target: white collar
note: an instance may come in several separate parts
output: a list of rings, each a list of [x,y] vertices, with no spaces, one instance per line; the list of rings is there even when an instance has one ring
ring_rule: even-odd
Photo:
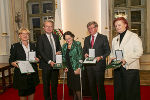
[[[94,35],[94,37],[97,37],[98,33],[97,31]],[[92,35],[91,36],[92,38]]]
[[[48,36],[53,36],[51,32],[51,34],[46,33],[47,36],[50,37]]]

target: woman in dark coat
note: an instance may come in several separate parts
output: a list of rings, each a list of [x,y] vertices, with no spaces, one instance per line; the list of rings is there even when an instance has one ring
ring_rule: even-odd
[[[82,64],[78,62],[80,61],[78,60],[82,60],[82,50],[81,43],[79,41],[75,41],[74,38],[74,34],[73,34],[69,31],[68,31],[64,33],[63,37],[66,42],[63,46],[62,49],[63,62],[64,66],[66,66],[65,72],[66,70],[67,74],[67,84],[70,90],[71,89],[73,92],[73,96],[74,96],[73,100],[81,100],[81,96],[80,93],[81,95],[80,87],[81,89],[80,84],[80,72]]]
[[[9,63],[16,68],[14,68],[13,85],[13,87],[16,89],[18,89],[18,95],[20,96],[20,100],[27,100],[27,96],[28,98],[28,100],[34,100],[35,87],[39,84],[39,79],[38,74],[37,63],[30,63],[35,71],[36,72],[30,73],[24,73],[22,74],[19,68],[17,63],[19,63],[16,61],[22,60],[24,61],[29,60],[29,55],[28,55],[30,51],[36,51],[36,47],[35,44],[29,42],[29,34],[30,34],[29,30],[25,28],[21,28],[19,31],[19,37],[21,41],[12,45],[10,50],[10,54]],[[40,60],[36,57],[35,56],[35,61],[37,62]]]

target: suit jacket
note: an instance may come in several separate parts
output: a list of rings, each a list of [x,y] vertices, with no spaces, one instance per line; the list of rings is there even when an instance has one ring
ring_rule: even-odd
[[[94,50],[95,48],[95,57],[103,56],[103,60],[102,58],[96,65],[97,66],[93,68],[96,70],[100,70],[103,66],[103,69],[105,69],[106,63],[106,57],[110,54],[110,50],[109,43],[107,37],[108,36],[103,35],[98,33],[98,34],[94,43],[93,48]],[[84,56],[87,52],[89,55],[89,50],[91,47],[91,40],[90,42],[91,35],[90,35],[86,37],[84,43],[83,52]]]
[[[142,56],[143,52],[142,42],[140,38],[139,39],[138,35],[128,30],[127,30],[123,39],[120,45],[120,35],[119,35],[114,38],[113,37],[112,44],[112,48],[110,58],[115,57],[116,57],[115,54],[115,50],[122,50],[123,52],[123,57],[127,63],[126,64],[124,67],[127,69],[140,69],[139,57],[140,58]]]
[[[51,45],[46,35],[47,34],[42,34],[39,38],[37,45],[38,45],[38,53],[40,57],[40,62],[39,66],[41,69],[45,69],[43,68],[48,69],[52,69],[52,66],[51,68],[49,63],[48,65],[48,61],[51,60],[52,62],[53,58],[53,54]],[[57,35],[56,34],[52,34],[54,38],[56,48],[56,52],[59,51],[61,51],[61,47],[59,39]]]
[[[78,41],[73,41],[69,54],[70,60],[70,62],[72,65],[73,70],[76,70],[77,68],[81,68],[82,64],[78,62],[80,61],[78,60],[82,60],[83,58],[82,54],[82,50],[81,43]],[[66,56],[67,48],[68,48],[68,44],[66,43],[65,43],[62,48],[63,65],[66,66],[67,66]]]
[[[22,42],[17,42],[19,43],[16,43],[12,45],[11,44],[10,55],[9,62],[10,64],[15,61],[20,60],[26,60],[26,55],[21,43]],[[20,69],[16,67],[15,67],[14,71],[13,82],[13,87],[17,89],[25,89],[29,87],[28,84],[28,78],[27,80],[28,75],[24,74],[21,74]],[[36,63],[31,63],[32,66],[35,71],[35,73],[33,73],[29,76],[32,77],[33,78],[32,83],[33,81],[33,86],[36,86],[39,82],[38,72],[37,65]],[[30,45],[30,51],[36,51],[36,47],[35,44],[31,43],[29,43]]]

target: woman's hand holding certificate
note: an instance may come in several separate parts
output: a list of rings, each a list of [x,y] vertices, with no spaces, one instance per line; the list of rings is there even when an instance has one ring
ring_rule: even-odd
[[[126,62],[123,58],[123,51],[121,50],[115,50],[115,57],[113,58],[111,58],[110,65],[109,63],[106,67],[106,69],[110,69],[111,68],[115,69],[124,65],[125,65]]]
[[[112,60],[111,63],[106,66],[106,69],[110,69],[111,68],[115,69],[121,67],[122,63],[122,61],[120,60],[115,60],[117,61]]]
[[[29,61],[17,61],[18,63],[19,68],[22,74],[23,73],[31,73],[35,72],[32,66]]]

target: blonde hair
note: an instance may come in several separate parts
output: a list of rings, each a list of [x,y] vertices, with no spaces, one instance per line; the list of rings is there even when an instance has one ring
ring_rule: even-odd
[[[19,35],[24,31],[26,31],[29,35],[30,33],[30,31],[26,28],[23,27],[19,29],[18,33]]]

